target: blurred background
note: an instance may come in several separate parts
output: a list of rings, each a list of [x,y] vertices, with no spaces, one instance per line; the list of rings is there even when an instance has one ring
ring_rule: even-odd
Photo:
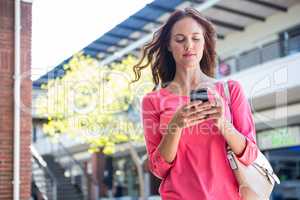
[[[0,128],[0,199],[50,199],[54,200],[109,199],[159,199],[158,189],[160,181],[149,172],[140,116],[140,103],[142,96],[153,88],[150,70],[145,70],[140,81],[133,84],[128,83],[134,78],[132,67],[138,60],[143,45],[150,40],[154,31],[158,29],[175,9],[190,7],[196,8],[215,25],[217,33],[217,42],[218,64],[216,72],[216,78],[223,81],[233,79],[240,82],[250,103],[255,120],[257,144],[270,161],[281,181],[281,185],[276,185],[271,200],[300,200],[300,23],[300,0],[208,0],[100,1],[96,4],[86,0],[81,4],[66,0],[47,4],[47,0],[24,1],[0,0],[0,111],[1,115]],[[20,83],[20,89],[13,88]],[[52,24],[62,24],[55,28]]]

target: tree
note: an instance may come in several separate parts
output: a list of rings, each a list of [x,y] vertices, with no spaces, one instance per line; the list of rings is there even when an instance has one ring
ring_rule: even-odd
[[[48,121],[43,128],[45,133],[53,138],[57,138],[62,134],[67,134],[73,137],[79,138],[83,142],[89,144],[89,151],[92,152],[98,151],[101,146],[104,154],[113,154],[115,151],[116,144],[127,142],[129,144],[130,152],[138,170],[141,196],[143,199],[144,195],[142,161],[137,155],[133,146],[133,142],[143,142],[143,132],[139,118],[139,111],[141,98],[145,93],[153,88],[150,70],[146,70],[142,80],[133,84],[129,84],[133,77],[132,66],[138,61],[135,57],[129,56],[119,63],[114,63],[108,66],[99,66],[99,61],[83,54],[82,52],[72,57],[68,64],[64,65],[64,76],[51,80],[46,84],[42,85],[42,89],[46,91],[45,94],[40,96],[37,101],[38,107],[38,114],[48,117]]]

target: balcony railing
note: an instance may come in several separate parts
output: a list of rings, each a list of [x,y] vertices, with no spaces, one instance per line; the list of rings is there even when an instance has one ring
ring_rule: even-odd
[[[278,40],[253,49],[246,52],[244,52],[237,56],[232,56],[225,59],[219,63],[217,77],[220,78],[225,77],[234,73],[256,66],[270,61],[275,59],[284,57],[300,52],[300,34],[285,40]]]

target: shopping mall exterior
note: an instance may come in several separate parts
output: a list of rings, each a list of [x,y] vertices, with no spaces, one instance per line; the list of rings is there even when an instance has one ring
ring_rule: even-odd
[[[265,4],[248,1],[235,2],[225,1],[220,1],[205,8],[204,4],[198,4],[191,1],[172,1],[173,5],[164,3],[164,1],[154,1],[108,32],[83,49],[87,54],[100,58],[106,63],[119,61],[128,54],[137,55],[143,43],[143,39],[157,28],[175,8],[183,8],[187,6],[192,6],[204,11],[201,12],[210,18],[216,26],[218,35],[217,48],[219,59],[217,78],[221,80],[233,79],[241,82],[254,114],[257,134],[257,141],[260,148],[269,159],[283,182],[275,188],[274,195],[281,196],[285,198],[300,196],[300,94],[300,81],[298,77],[300,61],[300,4],[296,1],[277,1],[278,4]],[[128,151],[118,152],[112,156],[106,156],[97,154],[90,156],[86,151],[87,146],[71,142],[66,139],[59,145],[50,144],[41,132],[42,119],[34,118],[33,125],[34,145],[40,154],[47,154],[58,155],[57,161],[68,170],[80,176],[80,169],[77,173],[70,155],[84,166],[88,174],[94,174],[98,177],[100,196],[108,195],[113,183],[107,180],[113,177],[114,182],[120,182],[124,188],[124,196],[138,196],[138,183],[136,167]],[[159,180],[146,171],[145,178],[146,192],[148,196],[158,195]],[[111,43],[108,51],[121,52],[121,58],[103,51],[107,43]],[[141,156],[146,153],[145,145],[137,145],[136,148]],[[33,99],[39,93],[38,81],[34,85]],[[45,148],[45,143],[48,143],[49,148]],[[55,76],[55,70],[51,72]],[[68,149],[68,153],[62,149]],[[145,161],[145,170],[147,165]]]
[[[105,64],[118,62],[128,54],[137,55],[151,33],[159,27],[174,9],[190,6],[198,9],[214,23],[218,36],[217,46],[218,62],[217,78],[224,81],[231,79],[239,81],[243,87],[252,109],[255,121],[258,146],[269,159],[275,171],[281,179],[281,184],[275,187],[273,194],[274,199],[300,199],[300,78],[300,2],[296,0],[260,1],[243,0],[245,1],[214,0],[203,3],[196,3],[201,1],[185,1],[177,0],[171,1],[155,0],[97,39],[81,50],[85,53],[99,59]],[[137,170],[128,150],[118,152],[111,156],[106,156],[101,153],[90,154],[87,150],[88,146],[65,136],[57,143],[53,143],[44,135],[42,127],[48,118],[37,115],[35,101],[38,96],[45,92],[39,88],[49,77],[54,78],[61,75],[62,66],[71,58],[67,57],[65,61],[33,83],[32,102],[33,106],[32,115],[32,160],[33,164],[32,179],[32,188],[35,193],[41,195],[50,195],[51,200],[56,192],[59,200],[61,194],[60,190],[63,186],[74,195],[72,199],[81,199],[85,198],[95,199],[99,197],[104,199],[110,196],[113,185],[117,182],[121,185],[124,199],[129,199],[139,196]],[[146,161],[144,167],[145,191],[147,196],[156,199],[158,194],[159,179],[155,178],[148,170]],[[141,157],[146,153],[145,144],[137,144],[135,148]],[[63,184],[59,183],[56,176],[65,176]],[[46,167],[42,164],[47,163]],[[126,148],[126,144],[122,144]]]

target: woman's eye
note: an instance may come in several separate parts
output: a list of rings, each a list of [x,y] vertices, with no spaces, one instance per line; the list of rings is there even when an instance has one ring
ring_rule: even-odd
[[[185,41],[185,39],[179,39],[175,40],[176,42],[180,43]],[[199,41],[201,39],[199,38],[193,38],[194,41]]]
[[[184,41],[184,39],[177,39],[176,42],[180,43]]]

